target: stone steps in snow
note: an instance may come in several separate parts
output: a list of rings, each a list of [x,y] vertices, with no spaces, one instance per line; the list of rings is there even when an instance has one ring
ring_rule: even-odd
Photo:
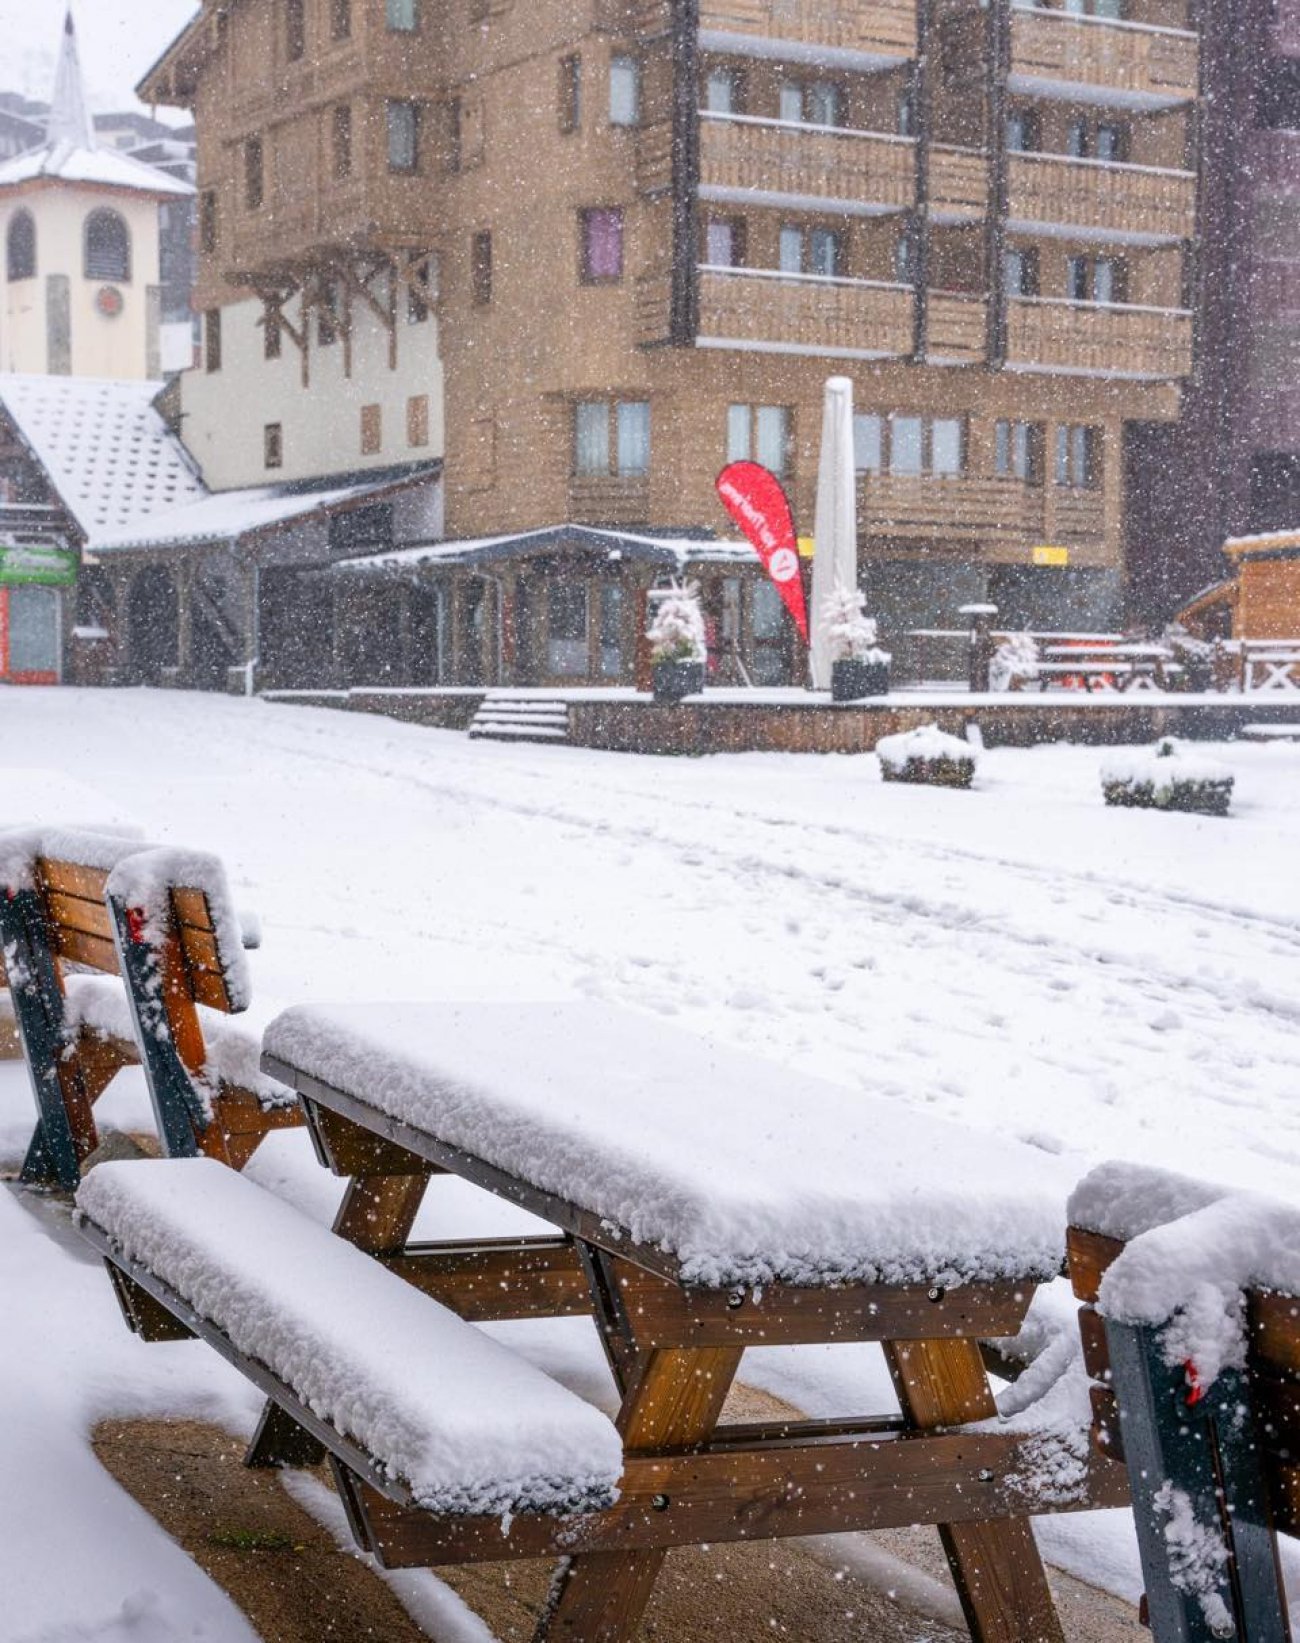
[[[489,695],[481,705],[469,729],[470,739],[488,739],[508,741],[564,742],[568,735],[568,707],[564,702],[551,699],[537,699],[497,697]]]

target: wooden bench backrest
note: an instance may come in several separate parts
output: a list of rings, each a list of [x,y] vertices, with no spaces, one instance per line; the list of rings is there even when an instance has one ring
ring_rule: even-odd
[[[187,980],[189,992],[196,1002],[225,1014],[233,1014],[243,1007],[233,1001],[229,968],[219,949],[214,918],[207,894],[200,889],[177,886],[170,890],[172,926]]]
[[[120,966],[114,941],[112,925],[104,897],[109,870],[40,855],[35,862],[35,877],[44,908],[51,951],[61,961],[78,964],[106,974],[120,974]]]

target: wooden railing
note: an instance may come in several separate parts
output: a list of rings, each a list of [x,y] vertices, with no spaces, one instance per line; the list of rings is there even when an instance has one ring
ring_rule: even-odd
[[[780,351],[835,354],[851,357],[902,357],[911,352],[913,337],[913,300],[910,288],[873,282],[782,275],[755,270],[728,270],[706,267],[700,270],[700,338]]]
[[[1055,85],[1064,97],[1071,86],[1120,92],[1157,107],[1196,101],[1199,90],[1199,42],[1194,33],[1047,10],[1016,9],[1012,15],[1011,80],[1032,81],[1040,94],[1050,94],[1047,87]]]
[[[970,295],[931,290],[928,300],[926,358],[938,362],[976,363],[987,355],[988,303],[983,295]]]
[[[723,33],[831,47],[876,58],[904,61],[917,54],[917,0],[854,0],[850,5],[841,0],[700,0],[700,30],[706,34]]]
[[[644,125],[637,133],[636,153],[637,186],[640,194],[651,198],[661,196],[671,191],[673,184],[674,161],[673,122],[666,119]]]
[[[987,208],[990,188],[989,155],[978,150],[937,145],[932,149],[930,167],[930,203],[936,218],[945,222],[974,220],[983,216]]]
[[[1172,381],[1189,374],[1192,366],[1193,318],[1190,312],[1131,306],[1077,303],[1059,300],[1015,298],[1008,305],[1008,364],[1085,374]]]
[[[650,520],[650,491],[648,477],[590,476],[571,476],[569,487],[569,517],[573,522],[594,525],[647,525]]]
[[[842,130],[741,116],[722,116],[701,112],[701,189],[748,194],[774,194],[827,201],[850,201],[903,210],[912,204],[915,193],[915,144],[910,139],[855,130]]]
[[[1193,238],[1196,222],[1196,179],[1194,173],[1098,162],[1041,154],[1015,154],[1010,157],[1010,216],[1014,226],[1028,228],[1036,224],[1066,225],[1135,241],[1179,241]]]
[[[859,526],[863,537],[904,537],[936,541],[967,541],[972,538],[1002,537],[1022,542],[1041,542],[1044,529],[1044,489],[1012,479],[968,476],[939,477],[866,474],[859,478]]]
[[[263,208],[255,213],[239,213],[226,225],[222,249],[223,265],[246,272],[309,259],[331,247],[343,246],[378,249],[394,243],[431,244],[436,236],[437,218],[426,176],[393,177],[386,174],[362,175],[316,188],[310,179],[287,176],[271,191]]]

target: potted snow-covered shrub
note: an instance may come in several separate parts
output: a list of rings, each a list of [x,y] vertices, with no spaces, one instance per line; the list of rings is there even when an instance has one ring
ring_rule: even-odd
[[[888,694],[891,654],[877,647],[877,623],[864,615],[865,597],[859,590],[836,586],[823,605],[831,659],[831,693],[833,702],[845,702]]]
[[[969,743],[941,731],[935,724],[883,739],[876,748],[884,779],[889,782],[901,782],[969,789],[975,776],[977,754]]]
[[[1172,810],[1218,817],[1229,815],[1235,779],[1231,771],[1217,762],[1185,751],[1183,744],[1170,736],[1159,741],[1153,749],[1135,753],[1114,755],[1102,768],[1101,778],[1106,804],[1114,806]]]
[[[992,692],[1015,691],[1020,685],[1037,679],[1040,656],[1039,648],[1031,633],[1010,634],[994,652],[990,665],[989,685]]]
[[[695,588],[687,587],[673,592],[661,600],[648,632],[653,666],[653,694],[656,702],[674,704],[703,690],[707,652],[705,624]]]

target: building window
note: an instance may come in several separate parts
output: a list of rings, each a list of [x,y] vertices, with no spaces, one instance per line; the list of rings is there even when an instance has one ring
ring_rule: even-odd
[[[651,413],[648,401],[580,401],[574,407],[574,472],[581,477],[600,477],[613,475],[622,478],[642,477],[649,472],[651,447]]]
[[[218,198],[215,190],[206,190],[200,195],[199,208],[199,243],[201,252],[209,255],[215,253],[218,243]]]
[[[1090,426],[1062,426],[1057,428],[1055,481],[1058,486],[1085,489],[1098,488],[1102,482],[1101,429]]]
[[[842,87],[832,82],[822,81],[806,82],[787,80],[782,83],[780,90],[780,117],[783,122],[810,124],[829,127],[841,127],[844,123],[845,98]]]
[[[221,370],[222,362],[222,317],[220,309],[209,309],[204,315],[204,362],[206,372],[211,373]]]
[[[407,323],[412,324],[426,323],[430,315],[433,292],[431,259],[426,258],[410,270],[407,283]]]
[[[281,423],[264,424],[264,466],[268,469],[280,469],[283,464],[283,432]]]
[[[1011,249],[1004,254],[1004,277],[1006,290],[1009,296],[1027,298],[1038,297],[1040,290],[1040,276],[1039,257],[1036,249]]]
[[[261,137],[247,139],[244,146],[244,188],[245,206],[249,211],[260,209],[264,200],[264,166],[263,145]]]
[[[463,106],[460,98],[452,98],[444,105],[445,125],[445,168],[448,172],[455,173],[461,171],[463,156]]]
[[[745,261],[745,224],[743,219],[709,218],[705,227],[705,261],[708,266],[717,268],[742,267]]]
[[[614,126],[631,127],[639,126],[641,114],[641,74],[639,62],[631,56],[617,55],[611,58],[609,86],[609,121]]]
[[[569,134],[579,130],[581,119],[581,57],[575,54],[561,58],[558,67],[557,94],[557,107],[558,127],[561,133]]]
[[[332,145],[333,175],[336,180],[344,180],[352,176],[352,111],[350,103],[334,106],[332,113]]]
[[[278,314],[267,312],[262,319],[264,360],[271,361],[280,359],[282,354],[282,323]]]
[[[420,142],[421,108],[418,102],[406,100],[389,100],[386,106],[388,168],[391,173],[414,174],[420,170]]]
[[[485,306],[491,303],[493,294],[493,249],[491,232],[484,230],[473,235],[471,243],[471,283],[473,303],[477,306]]]
[[[1080,117],[1069,122],[1066,135],[1066,150],[1070,157],[1120,163],[1127,159],[1129,150],[1129,130],[1126,125],[1111,121],[1095,122],[1087,118]]]
[[[351,36],[351,0],[329,0],[330,12],[330,35],[333,42],[342,42]]]
[[[755,460],[779,477],[786,477],[791,465],[793,414],[790,407],[734,404],[728,409],[728,461]]]
[[[1067,260],[1067,293],[1073,301],[1112,304],[1124,303],[1127,293],[1127,266],[1119,259],[1076,256]]]
[[[130,234],[125,219],[115,211],[103,208],[91,213],[86,220],[84,235],[84,274],[87,279],[127,282],[131,279],[131,247]]]
[[[1019,153],[1037,152],[1041,146],[1041,127],[1037,112],[1026,110],[1017,110],[1008,115],[1006,123],[1006,147],[1010,152]]]
[[[317,341],[319,347],[331,347],[337,342],[340,330],[340,293],[336,280],[322,281],[317,294]]]
[[[1044,431],[1041,425],[1020,421],[999,420],[995,426],[995,471],[1001,477],[1015,479],[1028,485],[1041,485],[1043,480],[1043,457]]]
[[[580,213],[581,253],[581,277],[585,283],[617,282],[622,279],[624,254],[624,221],[622,209],[617,207],[584,209]]]
[[[796,225],[782,225],[779,236],[779,267],[782,272],[793,274],[810,274],[834,278],[842,273],[844,258],[844,239],[840,231],[819,227],[808,230]]]
[[[16,282],[34,278],[37,270],[37,242],[35,219],[28,210],[20,210],[13,217],[8,226],[6,237],[6,274],[8,282]]]
[[[389,30],[395,32],[417,32],[419,27],[419,0],[386,0],[386,25]]]
[[[741,81],[737,71],[729,69],[716,69],[709,73],[706,84],[706,109],[713,114],[729,115],[741,112],[743,105]]]
[[[895,243],[894,252],[894,273],[896,283],[907,285],[914,284],[917,259],[917,242],[912,231],[906,228]]]
[[[890,418],[889,433],[889,467],[892,474],[907,476],[918,476],[924,472],[925,421],[922,417],[911,415],[897,415]]]
[[[880,473],[883,467],[884,451],[884,420],[879,414],[862,413],[854,415],[854,446],[855,470],[859,473]]]
[[[918,122],[917,117],[917,98],[914,89],[910,86],[897,97],[895,123],[897,135],[908,137],[916,136]]]
[[[407,445],[413,448],[423,448],[428,446],[430,441],[429,422],[429,395],[419,395],[408,398],[407,405]]]
[[[876,413],[862,413],[854,417],[855,468],[858,473],[881,474],[885,472],[904,477],[930,476],[940,478],[960,477],[966,471],[966,426],[963,418],[927,417],[910,414],[896,414],[886,417]]]
[[[305,15],[305,0],[286,0],[285,24],[286,34],[286,54],[289,61],[300,61],[305,54],[306,40]]]
[[[380,404],[373,403],[362,406],[360,410],[360,449],[363,456],[376,455],[380,453],[382,448],[382,408]]]

